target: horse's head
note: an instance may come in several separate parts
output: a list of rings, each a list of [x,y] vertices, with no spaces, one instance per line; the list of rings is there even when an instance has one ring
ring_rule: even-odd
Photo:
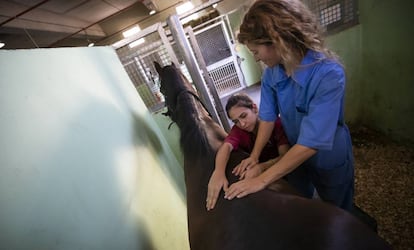
[[[171,116],[176,109],[177,101],[177,97],[184,92],[194,92],[191,85],[178,68],[173,64],[162,67],[158,62],[154,62],[155,69],[158,73],[160,81],[160,92],[164,95],[165,99],[165,104],[168,109],[166,115]]]

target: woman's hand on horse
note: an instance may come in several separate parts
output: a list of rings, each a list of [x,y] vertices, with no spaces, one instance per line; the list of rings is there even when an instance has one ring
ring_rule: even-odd
[[[207,210],[210,210],[214,208],[221,190],[222,188],[226,192],[228,188],[228,181],[225,175],[225,173],[219,173],[221,172],[215,170],[210,178],[210,180],[208,186],[208,191],[206,201],[206,206]]]
[[[244,172],[248,169],[252,168],[253,167],[258,163],[258,159],[252,157],[248,157],[240,162],[231,172],[237,176],[241,176],[243,172]]]
[[[249,194],[257,192],[264,189],[266,187],[264,183],[260,178],[260,176],[257,177],[249,179],[246,179],[242,180],[231,185],[225,193],[225,198],[229,200],[231,200],[234,198],[241,198]]]
[[[253,178],[260,175],[263,171],[261,165],[262,164],[257,164],[252,167],[247,169],[241,174],[239,179],[248,179]]]

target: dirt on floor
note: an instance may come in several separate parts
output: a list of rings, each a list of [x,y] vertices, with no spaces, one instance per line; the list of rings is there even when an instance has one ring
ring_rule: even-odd
[[[355,203],[367,213],[376,219],[378,226],[378,234],[392,245],[393,249],[398,250],[405,250],[414,249],[414,148],[412,144],[408,143],[399,143],[391,140],[382,134],[373,130],[363,127],[356,128],[350,127],[353,141],[353,147],[355,159]]]

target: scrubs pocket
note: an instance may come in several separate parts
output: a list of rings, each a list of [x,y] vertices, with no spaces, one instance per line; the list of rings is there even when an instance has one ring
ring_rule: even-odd
[[[346,160],[344,164],[338,167],[337,167],[330,169],[315,168],[312,174],[312,178],[314,183],[317,185],[319,185],[327,187],[334,187],[336,186],[345,184],[350,182],[353,181],[354,175],[354,173],[352,161]]]

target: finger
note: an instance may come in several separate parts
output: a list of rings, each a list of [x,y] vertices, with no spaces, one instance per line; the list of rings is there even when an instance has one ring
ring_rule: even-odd
[[[237,171],[235,175],[241,176],[240,175],[244,172],[245,172],[247,164],[246,166],[246,162],[241,161],[243,162],[239,164],[238,167]]]
[[[240,174],[239,180],[241,180],[245,178],[247,171],[248,170],[244,171]]]
[[[232,185],[231,185],[228,190],[225,194],[225,198],[230,200],[234,198],[239,192],[238,190],[238,186],[237,183]]]
[[[215,205],[214,198],[209,198],[207,202],[207,206],[206,207],[208,211],[214,208],[214,203]]]
[[[252,161],[248,163],[250,164],[247,166],[246,165],[246,169],[250,169],[256,166],[257,163]]]
[[[211,204],[209,210],[214,209],[215,206],[217,201],[217,198],[213,198],[215,199],[212,199]]]
[[[210,198],[209,197],[211,196],[210,191],[209,189],[206,199],[206,208],[208,208],[208,203]]]
[[[225,183],[223,186],[224,193],[225,192],[229,191],[228,190],[228,183]]]
[[[232,185],[227,189],[229,190],[225,191],[224,199],[225,197],[225,199],[229,199],[229,198],[231,195],[233,191],[233,185]]]
[[[244,164],[245,166],[245,160],[242,161],[236,166],[234,174],[236,175],[240,175],[240,174],[245,167]]]
[[[241,161],[240,165],[241,169],[243,169],[244,170],[247,166],[249,162],[248,162],[246,158],[245,160]]]
[[[216,199],[217,199],[217,193],[216,195],[217,191],[215,190],[211,190],[211,192],[208,192],[208,195],[206,201],[206,206],[207,210],[208,210],[212,209],[212,206],[215,207],[211,204],[214,204]]]
[[[213,207],[214,201],[212,198],[209,198],[207,201],[206,208],[208,211],[212,209],[214,206]]]
[[[237,166],[233,168],[232,173],[236,175],[237,175],[238,170],[239,172],[240,164],[237,165]]]
[[[226,199],[230,200],[234,198],[233,192],[235,191],[229,191],[229,192],[225,194],[225,199]]]
[[[206,200],[206,209],[209,210],[210,208],[210,201],[211,197],[210,199],[211,195],[209,194],[208,193]]]
[[[236,174],[237,176],[238,174],[238,176],[242,174],[243,171],[244,173],[245,169],[245,165],[243,163],[243,162],[239,164],[238,167]]]
[[[229,194],[227,198],[229,200],[231,200],[235,198],[240,198],[246,195],[245,193],[244,195],[244,191],[239,190],[235,190]]]
[[[241,192],[237,195],[235,196],[238,198],[242,198],[249,194],[249,192],[247,191],[243,191]]]

